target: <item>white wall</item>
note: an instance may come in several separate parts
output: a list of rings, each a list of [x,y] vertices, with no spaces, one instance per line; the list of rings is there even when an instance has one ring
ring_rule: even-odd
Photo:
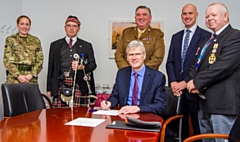
[[[16,20],[19,15],[22,11],[22,0],[0,0],[0,48],[1,46],[0,53],[0,84],[4,83],[6,79],[6,71],[3,64],[3,55],[5,43],[5,38],[13,33],[14,33],[17,31],[16,24]]]
[[[108,59],[109,39],[110,31],[109,24],[109,20],[133,20],[135,8],[140,5],[145,5],[151,8],[153,17],[153,20],[164,20],[165,45],[166,49],[164,61],[160,67],[159,70],[166,74],[165,65],[168,49],[172,34],[182,29],[183,27],[180,16],[182,7],[188,3],[192,3],[197,6],[199,13],[198,24],[202,27],[206,29],[204,18],[206,7],[211,3],[215,1],[211,0],[165,0],[91,0],[38,0],[40,1],[32,0],[22,0],[22,7],[18,7],[21,2],[13,2],[13,0],[1,0],[0,9],[0,28],[3,24],[2,19],[3,16],[7,25],[14,25],[17,15],[24,14],[28,15],[32,21],[32,25],[30,33],[40,38],[44,53],[44,66],[39,79],[41,91],[45,93],[46,87],[46,79],[48,58],[49,46],[52,41],[64,37],[65,33],[63,28],[65,20],[69,15],[76,15],[82,23],[79,37],[92,43],[94,48],[96,60],[98,66],[94,73],[96,83],[108,83],[111,87],[114,82],[117,69],[114,59]],[[234,28],[240,28],[240,23],[239,19],[240,11],[237,9],[240,4],[240,0],[219,0],[219,2],[225,3],[229,10],[230,16],[230,22]],[[4,46],[4,40],[8,34],[0,33],[0,45]],[[2,58],[0,58],[0,72],[4,74],[5,70],[2,64]],[[0,76],[0,82],[5,82],[5,76]]]

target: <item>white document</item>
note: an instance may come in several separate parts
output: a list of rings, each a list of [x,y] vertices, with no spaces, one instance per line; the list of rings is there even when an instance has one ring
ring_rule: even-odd
[[[93,114],[106,115],[116,116],[120,113],[119,112],[118,110],[99,110],[95,112],[93,112]]]
[[[65,123],[65,125],[69,125],[80,126],[95,127],[105,121],[105,119],[101,119],[87,118],[82,118],[80,117],[76,119],[69,122]]]

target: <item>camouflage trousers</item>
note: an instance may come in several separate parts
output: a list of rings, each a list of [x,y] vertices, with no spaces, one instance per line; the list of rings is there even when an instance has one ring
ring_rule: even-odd
[[[20,83],[19,80],[10,73],[7,74],[6,82],[4,83],[9,84],[15,84]],[[31,71],[23,71],[19,70],[21,76],[22,75],[26,75],[31,74]],[[33,83],[38,84],[38,78],[32,78],[29,82],[29,83]]]
[[[53,107],[61,108],[64,107],[69,107],[69,105],[61,99],[62,90],[63,84],[67,86],[73,86],[73,78],[69,77],[67,78],[65,78],[60,85],[58,92],[58,95],[57,96],[53,98],[53,103],[52,102]],[[76,83],[74,92],[73,105],[74,107],[83,106],[87,106],[87,99],[85,98],[80,97],[82,96],[87,96],[87,94],[81,94],[81,92],[78,83],[77,85]],[[55,98],[57,101],[54,100]]]

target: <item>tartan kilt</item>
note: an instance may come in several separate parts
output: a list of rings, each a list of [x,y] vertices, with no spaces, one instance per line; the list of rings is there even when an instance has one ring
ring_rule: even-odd
[[[61,97],[63,85],[68,87],[71,88],[73,87],[73,81],[74,83],[73,77],[66,77],[65,79],[60,81],[60,86],[58,91],[58,95],[54,98],[53,97],[53,101],[52,103],[53,107],[60,108],[65,107],[69,107],[69,104],[68,104],[61,99]],[[86,98],[82,98],[81,96],[87,96],[87,94],[81,94],[81,92],[78,84],[75,84],[74,96],[73,101],[73,105],[74,107],[83,106],[87,106],[88,101],[87,100]],[[54,99],[57,99],[57,101],[54,101]]]

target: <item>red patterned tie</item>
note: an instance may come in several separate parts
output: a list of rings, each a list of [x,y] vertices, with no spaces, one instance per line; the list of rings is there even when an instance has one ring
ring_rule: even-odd
[[[69,43],[69,47],[72,48],[72,39],[70,39]]]
[[[136,73],[133,74],[135,78],[133,89],[132,96],[132,105],[137,105],[138,101],[138,74]]]

